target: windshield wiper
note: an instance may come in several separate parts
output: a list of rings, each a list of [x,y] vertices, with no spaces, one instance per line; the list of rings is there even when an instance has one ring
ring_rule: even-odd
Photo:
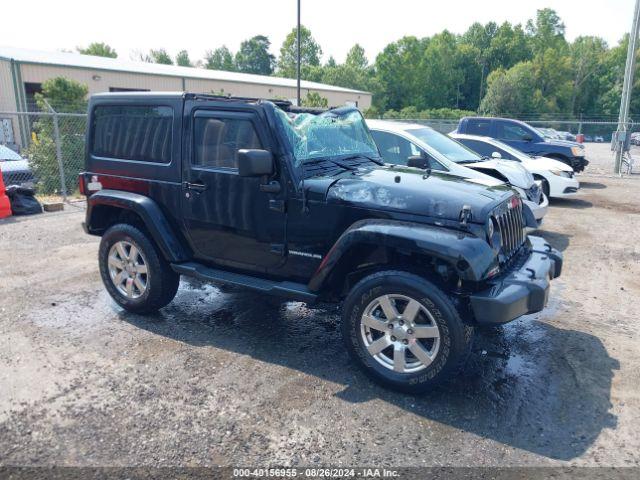
[[[350,155],[346,157],[341,158],[341,160],[349,160],[353,159],[362,158],[366,159],[376,164],[381,166],[385,165],[384,162],[368,155],[362,154],[353,154],[355,155]]]
[[[480,160],[475,159],[463,160],[457,162],[458,164],[462,164],[477,163],[482,161],[489,160],[489,157],[482,157],[482,159]]]

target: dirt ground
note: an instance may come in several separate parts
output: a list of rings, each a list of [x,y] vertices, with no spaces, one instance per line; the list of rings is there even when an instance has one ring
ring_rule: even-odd
[[[270,300],[244,292],[223,292],[215,287],[184,281],[175,301],[155,316],[143,317],[125,313],[110,300],[101,283],[97,265],[98,240],[82,232],[83,206],[67,206],[65,212],[0,221],[0,465],[165,466],[245,465],[340,466],[526,466],[533,465],[638,466],[640,462],[640,306],[640,178],[619,179],[610,175],[610,156],[607,145],[589,145],[588,150],[592,164],[583,176],[579,198],[553,202],[540,234],[566,255],[563,276],[553,283],[550,305],[543,313],[520,319],[494,333],[478,333],[465,373],[425,396],[408,396],[381,389],[370,382],[350,362],[339,338],[337,310],[290,303],[277,307]]]

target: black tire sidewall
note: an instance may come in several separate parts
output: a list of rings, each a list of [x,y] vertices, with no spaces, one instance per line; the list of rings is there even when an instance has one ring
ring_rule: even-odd
[[[161,301],[164,296],[165,282],[169,280],[166,273],[166,265],[161,265],[164,261],[151,241],[136,227],[126,224],[119,224],[110,228],[102,237],[99,250],[99,264],[101,276],[104,284],[111,297],[122,307],[127,310],[138,313],[144,313],[154,311],[164,306]],[[136,299],[131,299],[121,294],[116,287],[110,277],[108,266],[108,257],[111,246],[120,241],[125,241],[132,244],[141,251],[147,265],[148,272],[147,287],[143,295]]]
[[[422,392],[444,380],[459,365],[470,342],[468,328],[462,322],[453,304],[443,292],[432,283],[416,275],[394,271],[375,274],[360,281],[349,294],[343,307],[342,335],[348,350],[358,363],[365,373],[385,386],[408,392]],[[381,365],[368,353],[361,336],[361,315],[371,301],[384,294],[399,294],[408,296],[422,303],[431,313],[440,331],[440,345],[434,361],[425,369],[415,373],[401,374],[388,369]]]

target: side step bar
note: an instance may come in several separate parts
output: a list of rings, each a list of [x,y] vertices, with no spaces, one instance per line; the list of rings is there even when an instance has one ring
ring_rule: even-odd
[[[312,304],[316,302],[318,296],[307,288],[304,284],[286,281],[277,281],[259,278],[247,275],[210,268],[200,264],[191,262],[176,264],[171,264],[172,269],[176,272],[180,274],[196,278],[203,281],[208,281],[227,284],[244,287],[267,294],[285,297]]]

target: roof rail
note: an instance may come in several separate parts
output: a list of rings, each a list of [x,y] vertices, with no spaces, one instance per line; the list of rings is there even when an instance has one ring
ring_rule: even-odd
[[[262,101],[268,101],[273,103],[279,106],[283,106],[287,107],[292,105],[291,101],[280,99],[269,99],[252,97],[248,97],[232,96],[212,94],[190,93],[186,93],[185,96],[187,98],[192,98],[196,100],[201,99],[206,100],[229,101],[251,103],[258,103]]]

